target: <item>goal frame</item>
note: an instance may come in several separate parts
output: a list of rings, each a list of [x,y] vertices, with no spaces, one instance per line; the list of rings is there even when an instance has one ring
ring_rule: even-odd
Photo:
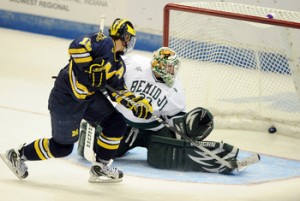
[[[274,13],[274,18],[269,18],[263,15],[256,15],[246,12],[242,12],[242,13],[226,11],[211,7],[211,8],[205,6],[203,7],[195,7],[191,5],[187,5],[174,3],[169,3],[165,5],[163,12],[163,33],[162,42],[163,46],[170,47],[172,48],[172,37],[173,25],[171,20],[177,20],[172,18],[174,13],[179,11],[180,12],[192,14],[198,14],[202,16],[207,16],[234,21],[240,21],[280,27],[286,29],[287,33],[290,33],[290,29],[300,31],[300,23],[299,14],[297,18],[290,18],[288,14],[286,17],[281,16],[281,12],[285,13],[285,10],[275,9],[274,8],[258,7],[267,13]],[[235,121],[234,117],[240,118],[239,114],[226,114],[224,115],[220,110],[216,111],[216,122],[221,123],[217,120],[222,120],[222,122],[218,128],[237,128],[245,130],[263,130],[272,125],[276,126],[278,132],[284,134],[292,136],[299,137],[300,127],[300,122],[290,122],[285,119],[281,120],[270,118],[269,120],[268,115],[264,117],[259,115],[254,117],[253,119],[248,118],[247,114],[241,114],[246,116],[242,121],[236,122]],[[295,55],[295,53],[299,53],[299,47],[296,52],[295,52],[292,46],[296,47],[289,35],[285,38],[286,43],[287,53],[290,65],[292,62],[294,67],[290,67],[292,79],[294,83],[297,97],[300,102],[300,66],[298,62],[299,54]],[[254,6],[242,4],[233,4],[236,5],[240,5],[246,9],[250,10],[258,6]],[[256,128],[252,129],[247,125],[251,120],[251,124],[259,122],[260,125]],[[231,115],[233,117],[232,122],[229,118],[227,122],[223,119],[227,115],[230,119]],[[177,23],[177,31],[181,28]],[[184,29],[188,29],[183,24]],[[189,2],[193,4],[197,2]],[[217,108],[209,108],[214,110]],[[276,14],[280,14],[277,17]],[[297,117],[298,120],[299,115]]]
[[[169,32],[169,23],[170,11],[174,10],[175,11],[180,11],[194,13],[199,13],[205,15],[215,16],[220,17],[232,19],[248,21],[249,22],[257,22],[259,23],[285,27],[292,28],[300,29],[300,23],[287,21],[282,20],[265,18],[256,16],[252,16],[243,14],[232,13],[223,11],[213,10],[202,8],[198,8],[190,6],[177,4],[175,3],[169,3],[164,7],[163,16],[163,46],[168,46]]]

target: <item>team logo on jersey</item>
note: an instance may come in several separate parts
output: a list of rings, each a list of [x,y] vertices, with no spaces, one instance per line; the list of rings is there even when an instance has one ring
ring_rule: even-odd
[[[107,37],[102,33],[100,32],[97,33],[96,41],[98,42],[104,39],[105,38]]]
[[[138,66],[134,68],[136,69],[134,70],[142,72],[142,70],[141,66]]]
[[[78,129],[74,130],[72,132],[72,137],[74,137],[78,135]]]

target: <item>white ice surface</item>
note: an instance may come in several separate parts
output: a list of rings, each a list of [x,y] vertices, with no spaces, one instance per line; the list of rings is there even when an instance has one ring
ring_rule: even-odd
[[[216,201],[222,200],[235,201],[300,201],[300,177],[295,177],[254,184],[233,185],[229,184],[218,184],[202,182],[183,182],[143,177],[125,173],[124,181],[116,184],[94,184],[88,183],[88,167],[63,159],[53,159],[48,161],[28,162],[29,170],[29,177],[25,180],[18,180],[0,160],[0,201],[68,201],[88,201],[103,200],[142,201],[146,200],[157,201],[181,201],[186,200],[191,201],[195,200]],[[0,84],[1,88],[0,109],[0,152],[19,145],[25,142],[29,143],[36,139],[51,136],[50,120],[47,108],[48,96],[53,85],[52,75],[56,75],[61,68],[66,64],[68,57],[67,50],[70,40],[4,29],[0,29],[0,42],[1,46],[0,63]],[[216,130],[210,135],[208,140],[223,140],[244,150],[255,152],[265,155],[271,155],[293,160],[300,161],[299,149],[300,145],[300,139],[258,132],[235,130]],[[135,51],[135,53],[149,55],[149,53]],[[276,167],[273,172],[276,174]],[[264,174],[260,172],[256,174]]]

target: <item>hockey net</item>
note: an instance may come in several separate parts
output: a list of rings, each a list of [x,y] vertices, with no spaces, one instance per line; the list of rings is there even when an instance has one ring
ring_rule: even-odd
[[[193,3],[175,4],[171,3],[166,5],[164,9],[164,24],[163,43],[176,51],[182,62],[179,76],[184,86],[188,110],[200,106],[207,108],[214,114],[216,128],[223,128],[262,130],[266,131],[273,125],[279,133],[300,138],[300,13],[296,12],[224,2],[195,2]]]

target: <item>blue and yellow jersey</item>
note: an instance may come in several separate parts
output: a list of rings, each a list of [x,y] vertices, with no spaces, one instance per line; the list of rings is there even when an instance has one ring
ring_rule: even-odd
[[[69,77],[69,81],[72,91],[76,98],[83,100],[93,95],[99,88],[95,87],[91,82],[89,78],[89,74],[87,72],[93,60],[100,57],[105,60],[106,83],[118,90],[123,90],[126,88],[123,76],[126,70],[125,64],[119,52],[115,52],[115,45],[114,41],[110,38],[101,33],[95,33],[91,34],[88,34],[73,40],[69,47],[70,61],[68,71]]]

